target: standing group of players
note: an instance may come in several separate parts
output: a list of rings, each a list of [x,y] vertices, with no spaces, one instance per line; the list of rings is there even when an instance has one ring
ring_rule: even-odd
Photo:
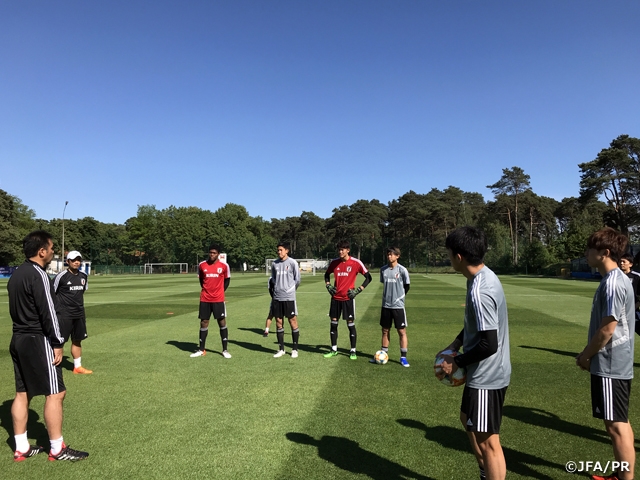
[[[82,257],[75,250],[67,256],[69,267],[51,282],[45,271],[54,254],[52,238],[46,231],[35,231],[24,238],[23,245],[26,260],[12,275],[7,285],[13,329],[10,351],[14,367],[16,394],[11,410],[15,442],[14,461],[22,461],[43,451],[42,447],[29,445],[26,428],[30,400],[37,395],[45,395],[44,416],[50,440],[49,460],[83,460],[89,453],[68,448],[62,437],[62,408],[65,391],[61,368],[63,343],[71,336],[74,373],[92,373],[81,365],[81,341],[87,336],[82,295],[87,287],[86,275],[78,270]],[[480,470],[480,479],[503,480],[506,476],[506,464],[499,436],[504,401],[511,374],[508,317],[505,295],[498,277],[483,263],[488,244],[483,231],[472,227],[462,227],[449,234],[445,243],[452,266],[468,279],[463,330],[445,350],[464,351],[456,356],[442,355],[441,375],[450,375],[460,368],[466,368],[467,379],[462,395],[460,419],[467,433]],[[627,418],[634,361],[634,331],[640,305],[637,288],[640,282],[633,273],[625,274],[633,260],[626,254],[628,238],[612,228],[604,228],[591,235],[587,243],[586,257],[590,266],[597,269],[603,277],[593,299],[587,346],[576,358],[576,364],[591,374],[592,415],[602,420],[612,441],[614,456],[621,469],[607,477],[593,475],[594,480],[633,480],[635,464],[634,434]],[[371,282],[371,275],[361,261],[351,257],[348,242],[337,244],[339,257],[331,262],[325,276],[326,287],[331,295],[329,315],[331,348],[324,358],[337,356],[338,322],[341,316],[347,321],[351,344],[350,359],[356,359],[355,298]],[[204,356],[209,320],[213,314],[219,325],[224,357],[229,359],[224,293],[230,282],[229,266],[219,260],[220,247],[211,245],[208,258],[198,268],[201,287],[199,348],[191,357]],[[276,358],[284,355],[284,318],[288,319],[292,329],[293,345],[291,356],[297,358],[299,335],[295,294],[301,280],[297,262],[289,257],[289,245],[281,242],[268,285],[272,297],[271,314],[276,318],[279,349]],[[402,365],[408,367],[404,299],[410,285],[408,271],[398,263],[400,250],[391,246],[387,251],[388,264],[380,270],[380,281],[384,283],[381,317],[383,351],[388,349],[391,324],[399,331]],[[363,284],[355,288],[357,274],[365,276]]]
[[[323,357],[330,358],[338,355],[338,324],[341,317],[347,322],[350,341],[350,359],[356,360],[357,331],[355,326],[356,312],[355,297],[364,290],[372,280],[371,274],[360,260],[350,256],[350,243],[342,240],[337,246],[339,256],[330,263],[324,276],[326,287],[331,296],[329,312],[331,349]],[[272,298],[264,334],[268,336],[271,319],[276,318],[276,334],[279,348],[273,357],[278,358],[285,355],[284,336],[284,318],[288,319],[292,334],[291,358],[298,358],[299,329],[297,319],[296,291],[300,284],[300,270],[297,262],[289,256],[290,244],[283,242],[277,245],[277,258],[272,265],[268,288]],[[209,248],[208,259],[200,263],[198,269],[201,291],[199,312],[200,328],[198,350],[189,356],[198,357],[207,355],[205,346],[211,315],[218,321],[222,343],[222,353],[225,358],[231,358],[227,345],[226,309],[223,295],[229,285],[230,270],[227,264],[219,260],[220,246],[213,244]],[[388,351],[392,324],[397,328],[400,341],[400,362],[405,368],[410,366],[407,357],[406,313],[404,306],[404,298],[410,287],[410,278],[407,269],[398,263],[401,251],[396,247],[389,247],[386,252],[389,263],[380,270],[380,280],[384,285],[380,324],[382,328],[382,350]],[[364,276],[364,282],[355,288],[356,279],[359,274]],[[330,283],[332,273],[334,277],[334,284]]]

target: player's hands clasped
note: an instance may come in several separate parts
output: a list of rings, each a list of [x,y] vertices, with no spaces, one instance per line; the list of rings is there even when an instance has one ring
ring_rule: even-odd
[[[349,289],[347,294],[349,298],[349,299],[353,299],[362,291],[358,288],[354,289]]]
[[[334,296],[335,295],[337,291],[336,287],[330,284],[326,284],[327,291],[328,291],[330,295]]]

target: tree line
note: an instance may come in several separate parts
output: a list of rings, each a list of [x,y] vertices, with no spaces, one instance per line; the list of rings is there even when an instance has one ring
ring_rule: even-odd
[[[311,212],[304,211],[298,216],[267,220],[250,216],[245,207],[230,203],[213,212],[196,207],[169,207],[161,210],[152,205],[139,206],[137,213],[123,224],[103,223],[91,217],[64,221],[65,250],[76,249],[95,264],[136,265],[151,262],[184,262],[193,264],[203,259],[211,241],[219,243],[227,254],[230,265],[237,268],[242,264],[261,266],[266,258],[273,258],[277,241],[290,241],[294,258],[333,258],[335,241],[346,239],[352,243],[352,254],[373,267],[385,263],[385,246],[396,245],[403,250],[403,263],[408,266],[438,265],[447,262],[444,241],[449,232],[462,225],[476,225],[487,233],[489,245],[486,262],[495,268],[518,271],[541,272],[551,265],[583,256],[587,237],[598,228],[610,226],[620,230],[637,243],[640,230],[640,139],[621,134],[593,160],[580,164],[580,196],[558,200],[536,194],[531,188],[529,175],[520,167],[503,168],[501,177],[488,187],[495,197],[487,202],[478,192],[466,192],[454,186],[421,193],[410,191],[386,204],[374,198],[336,207],[329,218],[322,218]],[[14,196],[0,189],[0,265],[14,265],[22,263],[21,240],[31,229],[42,228],[52,233],[58,247],[62,242],[62,219],[37,219],[33,211]]]

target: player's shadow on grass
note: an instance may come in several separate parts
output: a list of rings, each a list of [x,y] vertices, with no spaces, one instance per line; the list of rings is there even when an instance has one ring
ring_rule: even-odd
[[[70,361],[68,356],[63,356],[63,358],[61,364],[62,369],[66,370],[73,371],[74,367],[74,365],[72,361]]]
[[[171,340],[166,342],[167,345],[171,345],[183,351],[192,353],[199,349],[199,345],[195,343],[191,342],[186,342]]]
[[[324,436],[318,440],[306,434],[293,432],[288,432],[286,436],[288,440],[301,444],[317,447],[319,457],[346,471],[358,474],[363,474],[375,480],[396,480],[409,479],[434,480],[408,469],[399,464],[386,459],[374,453],[361,448],[357,442],[342,437]]]
[[[242,327],[237,329],[243,331],[248,331],[259,335],[262,336],[264,331],[264,329],[256,328],[248,328]]]
[[[538,427],[546,428],[578,437],[603,443],[610,445],[611,441],[604,429],[600,430],[587,426],[573,423],[562,419],[556,415],[541,409],[510,405],[503,408],[503,415],[512,419]]]
[[[37,445],[45,446],[49,446],[49,437],[45,425],[41,422],[38,421],[40,417],[33,409],[29,408],[29,412],[27,424],[27,430],[29,434],[29,437],[35,439]],[[13,451],[15,447],[13,436],[14,438],[14,435],[11,411],[13,400],[7,400],[0,405],[0,426],[6,431],[8,436],[6,442]]]
[[[404,426],[423,431],[427,440],[438,443],[443,447],[472,454],[467,435],[462,428],[455,428],[441,425],[430,427],[421,422],[409,419],[400,419],[396,421]],[[515,473],[527,478],[532,478],[544,480],[553,480],[558,477],[557,475],[553,477],[537,471],[532,468],[532,466],[542,466],[560,470],[566,474],[565,465],[557,464],[530,454],[525,453],[503,446],[503,450],[506,462],[507,470]]]
[[[519,345],[520,348],[528,349],[532,349],[549,352],[558,355],[567,356],[575,359],[576,356],[578,356],[579,352],[572,352],[566,351],[547,348],[524,345]],[[634,362],[634,367],[640,367],[640,364]]]
[[[229,338],[228,343],[236,345],[239,347],[249,350],[254,351],[268,353],[274,353],[274,351],[277,351],[277,346],[275,350],[272,348],[268,348],[262,345],[230,339]]]

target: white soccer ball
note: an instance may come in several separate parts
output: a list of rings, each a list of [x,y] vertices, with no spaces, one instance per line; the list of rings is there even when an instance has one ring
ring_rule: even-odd
[[[382,365],[387,363],[389,358],[388,353],[382,350],[375,352],[374,358],[376,363]]]
[[[439,379],[441,383],[445,384],[445,385],[454,387],[463,385],[466,381],[466,368],[458,368],[458,370],[451,375],[444,375],[444,378]],[[438,365],[441,365],[443,361],[443,356],[448,355],[454,357],[458,355],[458,352],[451,350],[446,350],[437,355],[434,364],[434,372],[437,379],[439,375],[442,375],[442,368]]]

